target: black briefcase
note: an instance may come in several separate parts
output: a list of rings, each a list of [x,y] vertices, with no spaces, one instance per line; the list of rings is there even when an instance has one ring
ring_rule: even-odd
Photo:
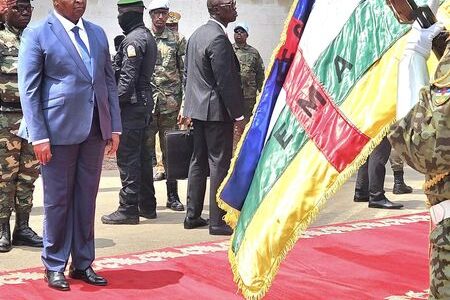
[[[189,167],[192,154],[193,150],[193,133],[191,128],[186,130],[171,130],[165,132],[166,150],[166,160],[167,166],[166,173],[167,179],[186,179],[188,176]]]

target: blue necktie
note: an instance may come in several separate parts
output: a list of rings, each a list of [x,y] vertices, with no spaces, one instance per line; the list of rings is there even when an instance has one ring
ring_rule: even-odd
[[[88,49],[86,45],[81,38],[79,33],[80,27],[76,26],[71,29],[71,30],[74,34],[76,43],[77,43],[77,47],[81,55],[81,57],[91,77],[93,77],[92,65],[91,64],[91,58]]]

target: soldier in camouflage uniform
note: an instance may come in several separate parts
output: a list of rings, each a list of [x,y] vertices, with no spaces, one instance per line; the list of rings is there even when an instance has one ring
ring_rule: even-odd
[[[165,173],[164,166],[162,160],[162,153],[160,144],[159,137],[155,137],[155,152],[153,158],[153,166],[155,167],[154,176],[154,181],[159,181],[165,179]],[[181,18],[181,14],[177,12],[171,11],[170,12],[165,26],[174,32],[178,33],[179,37],[181,41],[180,44],[185,45],[187,44],[185,37],[177,30],[179,29],[178,24]]]
[[[166,147],[164,135],[166,131],[175,129],[177,125],[177,119],[183,97],[182,86],[182,81],[184,69],[183,57],[185,54],[186,45],[185,40],[180,38],[179,34],[167,28],[166,23],[168,18],[169,8],[167,0],[153,0],[150,5],[149,9],[152,22],[152,32],[157,44],[158,51],[155,72],[152,79],[152,85],[154,89],[154,97],[155,107],[147,146],[151,149],[155,149],[155,137],[158,132],[162,152],[163,162],[166,169],[165,152]],[[167,188],[167,201],[166,206],[171,209],[177,211],[183,211],[184,207],[179,198],[176,180],[167,180],[166,184]]]
[[[407,115],[392,126],[391,131],[388,137],[392,145],[406,163],[418,171],[426,175],[426,181],[424,185],[424,191],[427,197],[427,205],[430,209],[430,213],[435,227],[430,234],[431,253],[430,260],[430,294],[429,299],[450,299],[450,239],[450,152],[450,44],[447,40],[446,52],[439,63],[431,84],[422,88],[419,97],[419,101]],[[422,41],[429,41],[416,49],[407,49],[416,51],[420,55],[427,57],[426,53],[420,54],[424,49],[428,49],[428,56],[431,48],[431,42],[434,36],[438,31],[432,34],[434,24],[428,31],[421,29]]]
[[[264,63],[258,51],[253,47],[247,44],[248,32],[249,32],[248,25],[244,23],[238,23],[234,29],[235,34],[234,35],[235,42],[233,46],[235,52],[240,64],[241,83],[244,96],[244,114],[245,122],[235,125],[233,144],[233,151],[234,151],[242,135],[243,131],[251,116],[256,100],[257,93],[261,91],[264,80]]]
[[[18,51],[21,33],[31,19],[32,7],[29,0],[7,0],[2,3],[7,7],[4,15],[5,29],[0,31],[0,252],[7,252],[11,250],[12,245],[23,245],[35,247],[43,247],[42,239],[28,225],[32,204],[34,184],[39,174],[39,164],[35,157],[32,146],[25,140],[16,136],[22,116],[17,80],[17,67]],[[16,222],[13,234],[13,240],[11,246],[10,217],[13,210],[16,214]]]

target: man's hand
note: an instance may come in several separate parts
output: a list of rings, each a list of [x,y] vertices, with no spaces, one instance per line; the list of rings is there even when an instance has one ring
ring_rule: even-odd
[[[46,165],[51,159],[52,156],[50,143],[48,142],[44,142],[46,143],[36,144],[38,145],[33,145],[33,149],[36,156],[36,157],[42,165]]]
[[[192,121],[191,118],[183,116],[180,113],[177,118],[177,124],[181,127],[185,126],[188,127],[189,127]]]
[[[405,50],[411,50],[416,52],[421,55],[427,60],[432,49],[432,42],[435,37],[444,29],[443,23],[439,22],[434,24],[428,28],[421,28],[416,21],[412,27],[411,32],[408,38]]]
[[[242,129],[242,133],[244,129],[246,124],[245,123],[245,118],[244,118],[240,120],[235,120],[234,124],[236,129],[237,126],[237,128],[241,128]]]
[[[109,156],[113,156],[116,152],[118,148],[120,140],[120,135],[116,133],[114,133],[113,132],[112,137],[109,141],[108,139],[107,148],[107,153],[105,153]]]

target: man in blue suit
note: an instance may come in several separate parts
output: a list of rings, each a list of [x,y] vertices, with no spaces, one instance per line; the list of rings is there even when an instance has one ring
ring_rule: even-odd
[[[42,257],[45,268],[45,278],[51,288],[62,290],[70,290],[69,284],[63,274],[70,255],[73,259],[68,276],[95,285],[107,285],[106,280],[95,273],[90,266],[95,258],[94,239],[94,225],[95,201],[98,190],[104,152],[107,145],[109,154],[113,154],[118,147],[119,135],[122,131],[116,83],[110,60],[109,48],[106,35],[101,28],[81,18],[85,11],[87,0],[53,0],[54,10],[45,20],[29,27],[24,31],[19,52],[19,89],[24,118],[18,134],[32,143],[36,156],[40,162],[44,188],[44,246]]]

